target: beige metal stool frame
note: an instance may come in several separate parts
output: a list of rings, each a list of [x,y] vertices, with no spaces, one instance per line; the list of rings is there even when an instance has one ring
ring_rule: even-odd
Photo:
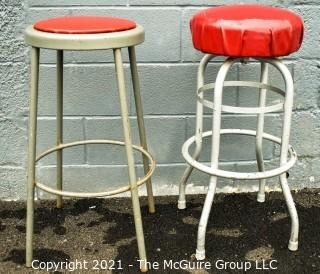
[[[131,191],[134,219],[140,260],[147,262],[139,198],[137,187],[146,182],[147,188],[149,213],[155,212],[154,202],[152,190],[151,177],[155,169],[155,161],[148,151],[145,130],[140,92],[140,87],[134,46],[144,42],[144,29],[137,24],[136,28],[130,30],[110,33],[88,34],[65,34],[49,33],[35,30],[32,26],[27,27],[25,35],[26,43],[32,46],[31,53],[30,105],[29,125],[28,165],[27,200],[26,258],[26,266],[31,267],[33,256],[34,199],[35,186],[47,192],[57,195],[57,207],[61,208],[63,204],[62,196],[75,197],[104,197],[124,192]],[[112,140],[87,140],[68,143],[63,143],[63,50],[97,50],[100,49],[113,49],[120,102],[124,136],[124,142]],[[129,175],[129,185],[111,191],[91,193],[63,191],[63,149],[86,144],[107,144],[125,146]],[[38,95],[40,48],[57,49],[57,122],[56,145],[37,156],[36,151]],[[132,144],[126,93],[124,71],[121,50],[124,46],[128,48],[129,54],[131,73],[140,139],[140,147]],[[55,189],[36,181],[36,163],[48,154],[57,152],[57,188]],[[138,181],[136,177],[133,149],[142,153],[145,176]],[[141,271],[147,271],[146,264],[142,265]]]
[[[234,179],[259,180],[260,184],[257,200],[260,202],[265,202],[265,187],[266,179],[272,177],[279,176],[282,189],[291,219],[291,232],[288,247],[288,249],[295,252],[298,248],[299,220],[293,199],[290,190],[286,176],[286,172],[294,165],[297,159],[296,153],[289,143],[292,110],[293,104],[294,86],[292,77],[286,65],[279,58],[255,58],[261,65],[261,75],[260,82],[238,81],[225,81],[227,74],[232,66],[238,61],[249,61],[242,58],[227,58],[223,63],[217,75],[215,83],[205,84],[204,81],[205,72],[209,61],[216,56],[207,53],[201,61],[198,69],[197,88],[197,99],[196,130],[195,135],[188,139],[184,144],[182,148],[182,154],[188,164],[180,182],[178,206],[179,209],[186,209],[186,204],[185,193],[186,183],[194,168],[210,175],[210,180],[208,190],[199,224],[196,254],[196,258],[200,260],[205,259],[205,237],[208,220],[214,198],[218,177]],[[259,172],[236,172],[219,169],[219,159],[220,137],[223,134],[238,134],[256,137],[256,155],[258,168]],[[222,103],[223,88],[227,86],[232,87],[254,87],[259,93],[259,107],[239,107],[224,105]],[[258,121],[256,131],[243,129],[221,129],[221,116],[222,112],[249,114],[257,114]],[[271,170],[265,170],[264,165],[262,149],[262,141],[264,138],[280,145],[280,166]],[[284,111],[283,119],[282,134],[281,138],[263,132],[264,124],[264,114],[276,111]],[[268,65],[275,67],[282,77],[285,83],[285,91],[268,84]],[[212,141],[211,154],[211,165],[206,165],[198,161],[201,152],[203,139],[210,136]],[[212,109],[212,130],[203,132],[203,108],[206,107]],[[279,94],[284,98],[283,102],[274,105],[266,106],[266,94],[268,90]],[[213,101],[204,99],[204,93],[209,90],[214,90]],[[195,151],[190,156],[189,147],[194,143],[196,144]]]

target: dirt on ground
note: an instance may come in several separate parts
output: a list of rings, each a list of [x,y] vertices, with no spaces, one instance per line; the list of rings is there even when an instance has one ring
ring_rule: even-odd
[[[154,269],[148,273],[245,273],[276,273],[287,274],[320,273],[320,190],[303,190],[293,193],[295,199],[300,221],[299,250],[293,253],[287,249],[290,232],[290,219],[282,193],[268,193],[265,203],[257,203],[255,194],[217,194],[215,200],[207,229],[206,240],[206,259],[201,265],[194,259],[198,224],[204,200],[204,195],[191,195],[187,197],[187,210],[177,210],[177,197],[156,197],[156,213],[149,215],[145,197],[141,199],[144,230],[148,260]],[[130,198],[112,198],[110,199],[91,199],[65,200],[64,209],[56,209],[54,201],[40,201],[36,203],[35,215],[34,258],[34,268],[49,268],[58,266],[57,271],[25,268],[25,202],[0,202],[0,273],[139,273],[138,253]]]

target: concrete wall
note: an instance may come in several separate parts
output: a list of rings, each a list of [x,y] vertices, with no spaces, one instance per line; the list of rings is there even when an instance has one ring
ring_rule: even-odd
[[[23,31],[25,26],[39,19],[53,16],[89,14],[120,16],[132,19],[143,25],[146,31],[146,41],[137,48],[147,132],[151,151],[157,160],[158,166],[154,177],[155,195],[177,194],[177,184],[185,166],[180,150],[185,139],[194,134],[196,70],[202,55],[194,50],[191,43],[188,23],[192,14],[209,6],[237,2],[222,0],[89,0],[50,1],[46,0],[0,0],[1,29],[0,38],[0,199],[25,199],[28,101],[28,74],[29,52],[23,41]],[[305,38],[301,51],[285,59],[295,79],[296,91],[291,140],[299,155],[299,161],[290,174],[291,188],[320,187],[320,109],[320,81],[319,20],[320,6],[318,1],[284,0],[263,0],[255,2],[286,7],[299,13],[305,21]],[[111,51],[93,52],[66,52],[65,57],[65,141],[78,140],[86,138],[123,138]],[[76,186],[79,190],[106,190],[127,182],[124,152],[121,148],[92,146],[69,149],[65,153],[65,172],[66,190]],[[43,50],[41,54],[39,128],[39,151],[53,145],[55,136],[55,56],[53,51]],[[227,169],[244,170],[256,170],[253,138],[223,137],[222,144],[222,166]],[[254,106],[257,102],[256,94],[242,89],[225,91],[224,103],[228,104]],[[242,116],[224,115],[223,127],[255,128],[256,117],[249,115]],[[259,79],[259,68],[257,64],[235,66],[228,79]],[[54,154],[39,163],[38,176],[45,183],[51,184],[55,181]],[[219,191],[245,191],[257,189],[257,182],[220,180]],[[281,127],[281,114],[274,114],[266,116],[266,131],[279,135]],[[203,192],[208,181],[208,176],[195,172],[191,180],[194,192]],[[271,158],[277,157],[279,149],[272,144],[265,142],[265,157],[269,168],[278,163]],[[134,132],[134,140],[138,141],[136,121],[133,116],[135,111],[131,87],[127,89]],[[221,63],[216,61],[211,64],[208,79],[212,80]],[[279,76],[272,70],[272,83],[283,88],[283,83]],[[279,189],[277,180],[270,180],[269,189]],[[208,160],[210,146],[207,144],[202,160]],[[205,118],[206,128],[210,128],[210,115]],[[128,66],[126,65],[127,80],[130,86]],[[141,164],[140,155],[135,157]],[[39,192],[39,197],[48,197]],[[270,102],[277,98],[270,96]],[[124,56],[127,61],[127,54],[124,50]]]

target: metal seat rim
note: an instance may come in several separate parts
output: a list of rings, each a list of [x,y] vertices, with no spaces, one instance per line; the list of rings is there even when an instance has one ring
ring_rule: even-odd
[[[85,34],[66,34],[46,32],[41,31],[34,29],[33,25],[28,26],[25,31],[25,39],[26,43],[33,47],[50,49],[63,50],[90,50],[111,49],[127,47],[138,45],[144,41],[145,35],[144,30],[142,26],[137,24],[136,28],[128,30],[122,31],[105,33]]]

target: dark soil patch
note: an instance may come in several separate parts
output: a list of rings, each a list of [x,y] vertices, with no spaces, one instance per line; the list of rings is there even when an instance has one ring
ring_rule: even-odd
[[[300,220],[299,250],[291,253],[287,248],[290,230],[290,221],[282,193],[269,193],[264,204],[256,203],[255,194],[217,194],[207,229],[206,246],[207,261],[212,264],[212,270],[166,270],[162,268],[163,260],[184,261],[194,262],[197,228],[204,199],[204,195],[188,196],[188,206],[186,210],[178,210],[176,206],[177,197],[156,197],[157,213],[148,214],[145,197],[141,199],[143,219],[148,260],[160,263],[160,270],[153,270],[148,273],[243,273],[243,270],[218,270],[215,266],[217,260],[240,262],[249,261],[255,266],[254,260],[258,260],[260,268],[264,259],[267,266],[271,260],[277,260],[275,264],[278,269],[270,272],[285,274],[320,273],[320,190],[304,190],[294,194]],[[113,198],[111,199],[94,199],[66,200],[64,209],[56,209],[54,201],[37,201],[35,215],[34,259],[45,262],[87,261],[89,270],[75,270],[74,273],[138,273],[137,250],[130,198]],[[28,269],[24,267],[25,243],[25,202],[0,202],[0,273],[72,273],[72,271],[60,270],[56,272],[50,272]],[[124,270],[92,270],[93,260],[121,260]],[[267,270],[251,270],[247,273],[267,273]]]

